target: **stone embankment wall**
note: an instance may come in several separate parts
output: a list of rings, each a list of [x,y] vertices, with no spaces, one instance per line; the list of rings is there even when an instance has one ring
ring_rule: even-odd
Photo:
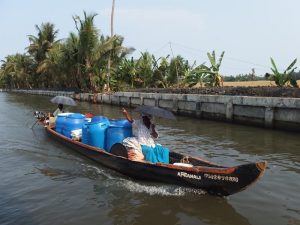
[[[28,94],[37,95],[54,96],[66,96],[74,98],[74,92],[59,91],[55,91],[39,90],[25,90],[15,89],[11,90],[7,89],[9,90],[4,90],[2,91],[8,92],[12,92]]]
[[[31,94],[37,94],[54,96],[57,95],[63,95],[72,97],[80,101],[87,101],[102,104],[102,103],[116,105],[131,107],[142,105],[157,106],[168,109],[179,115],[191,116],[196,118],[222,121],[273,128],[283,129],[296,131],[300,131],[300,98],[259,97],[237,96],[207,95],[189,94],[171,94],[149,93],[127,92],[118,92],[111,95],[103,94],[94,94],[84,93],[76,94],[72,92],[33,91],[22,91],[18,90],[17,92],[23,92]]]

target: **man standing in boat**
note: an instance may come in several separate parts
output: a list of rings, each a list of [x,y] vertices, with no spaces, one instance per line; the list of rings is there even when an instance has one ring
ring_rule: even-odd
[[[123,145],[127,148],[128,152],[128,158],[132,160],[139,161],[145,161],[143,160],[149,161],[153,163],[161,162],[165,163],[169,163],[169,149],[165,148],[158,144],[156,144],[154,140],[158,138],[158,134],[155,128],[155,124],[152,121],[152,116],[148,114],[141,113],[141,120],[134,120],[129,114],[126,109],[122,108],[122,112],[126,118],[132,125],[133,133],[134,137],[129,137],[123,140]]]

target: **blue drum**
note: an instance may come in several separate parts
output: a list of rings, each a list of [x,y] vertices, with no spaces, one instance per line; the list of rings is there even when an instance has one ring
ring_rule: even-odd
[[[78,113],[74,113],[69,115],[68,115],[65,120],[62,132],[65,137],[71,138],[71,134],[72,130],[82,129],[83,123],[84,125],[84,120],[85,116],[82,114]]]
[[[55,123],[55,131],[61,134],[63,134],[63,129],[67,116],[71,115],[73,113],[60,113],[59,115],[58,113]]]
[[[82,127],[82,135],[81,142],[85,144],[89,144],[89,139],[88,134],[87,130],[88,132],[88,125],[91,121],[91,118],[85,118],[84,121],[84,123]]]
[[[110,123],[107,117],[101,116],[94,116],[91,121],[92,122],[85,122],[82,129],[82,142],[89,145],[104,149],[105,147],[106,134],[106,130],[108,127]]]
[[[110,124],[108,128],[107,127],[106,138],[106,147],[105,149],[110,152],[111,147],[116,143],[122,143],[123,140],[128,137],[132,137],[132,124],[125,119],[120,119],[118,120],[110,120]]]

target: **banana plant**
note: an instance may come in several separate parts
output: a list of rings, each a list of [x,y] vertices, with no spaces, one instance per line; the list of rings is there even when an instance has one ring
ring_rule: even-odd
[[[209,81],[210,86],[219,86],[223,85],[223,79],[220,73],[219,72],[222,61],[225,53],[224,51],[222,52],[218,61],[217,63],[215,52],[214,50],[211,55],[208,51],[207,55],[209,59],[211,66],[207,72],[209,75],[210,83]]]
[[[202,64],[189,71],[186,77],[185,78],[185,83],[187,83],[189,87],[192,87],[198,84],[202,87],[204,86],[205,82],[209,77],[211,75],[207,72],[210,71],[210,68],[203,64]]]
[[[281,87],[285,86],[289,86],[298,87],[297,82],[293,75],[296,68],[295,65],[297,61],[297,59],[294,59],[290,65],[283,71],[285,72],[280,72],[277,68],[277,67],[273,58],[271,56],[271,62],[272,66],[271,71],[272,69],[273,74],[266,73],[266,78],[268,78],[270,80],[274,81],[277,86]]]

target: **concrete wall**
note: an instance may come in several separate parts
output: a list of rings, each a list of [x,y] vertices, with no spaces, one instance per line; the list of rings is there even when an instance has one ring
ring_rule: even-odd
[[[300,99],[296,98],[261,97],[233,96],[204,95],[192,94],[170,94],[148,93],[124,92],[119,92],[112,95],[104,95],[105,97],[98,103],[121,105],[130,107],[142,104],[144,105],[157,106],[168,109],[179,115],[191,116],[202,119],[208,119],[251,125],[272,128],[300,131]]]
[[[191,116],[196,118],[216,120],[271,128],[285,129],[287,130],[300,131],[300,98],[257,97],[237,96],[204,95],[192,94],[169,94],[149,93],[127,92],[118,92],[111,95],[105,94],[94,94],[84,93],[76,94],[72,92],[32,91],[17,90],[16,92],[21,92],[31,94],[39,94],[52,96],[61,95],[69,96],[81,101],[87,101],[102,104],[110,104],[131,107],[139,105],[144,105],[157,106],[168,109],[179,115]]]
[[[7,92],[12,92],[28,94],[38,95],[53,96],[65,96],[72,97],[73,99],[74,93],[74,92],[57,91],[53,91],[39,90],[4,90]]]

